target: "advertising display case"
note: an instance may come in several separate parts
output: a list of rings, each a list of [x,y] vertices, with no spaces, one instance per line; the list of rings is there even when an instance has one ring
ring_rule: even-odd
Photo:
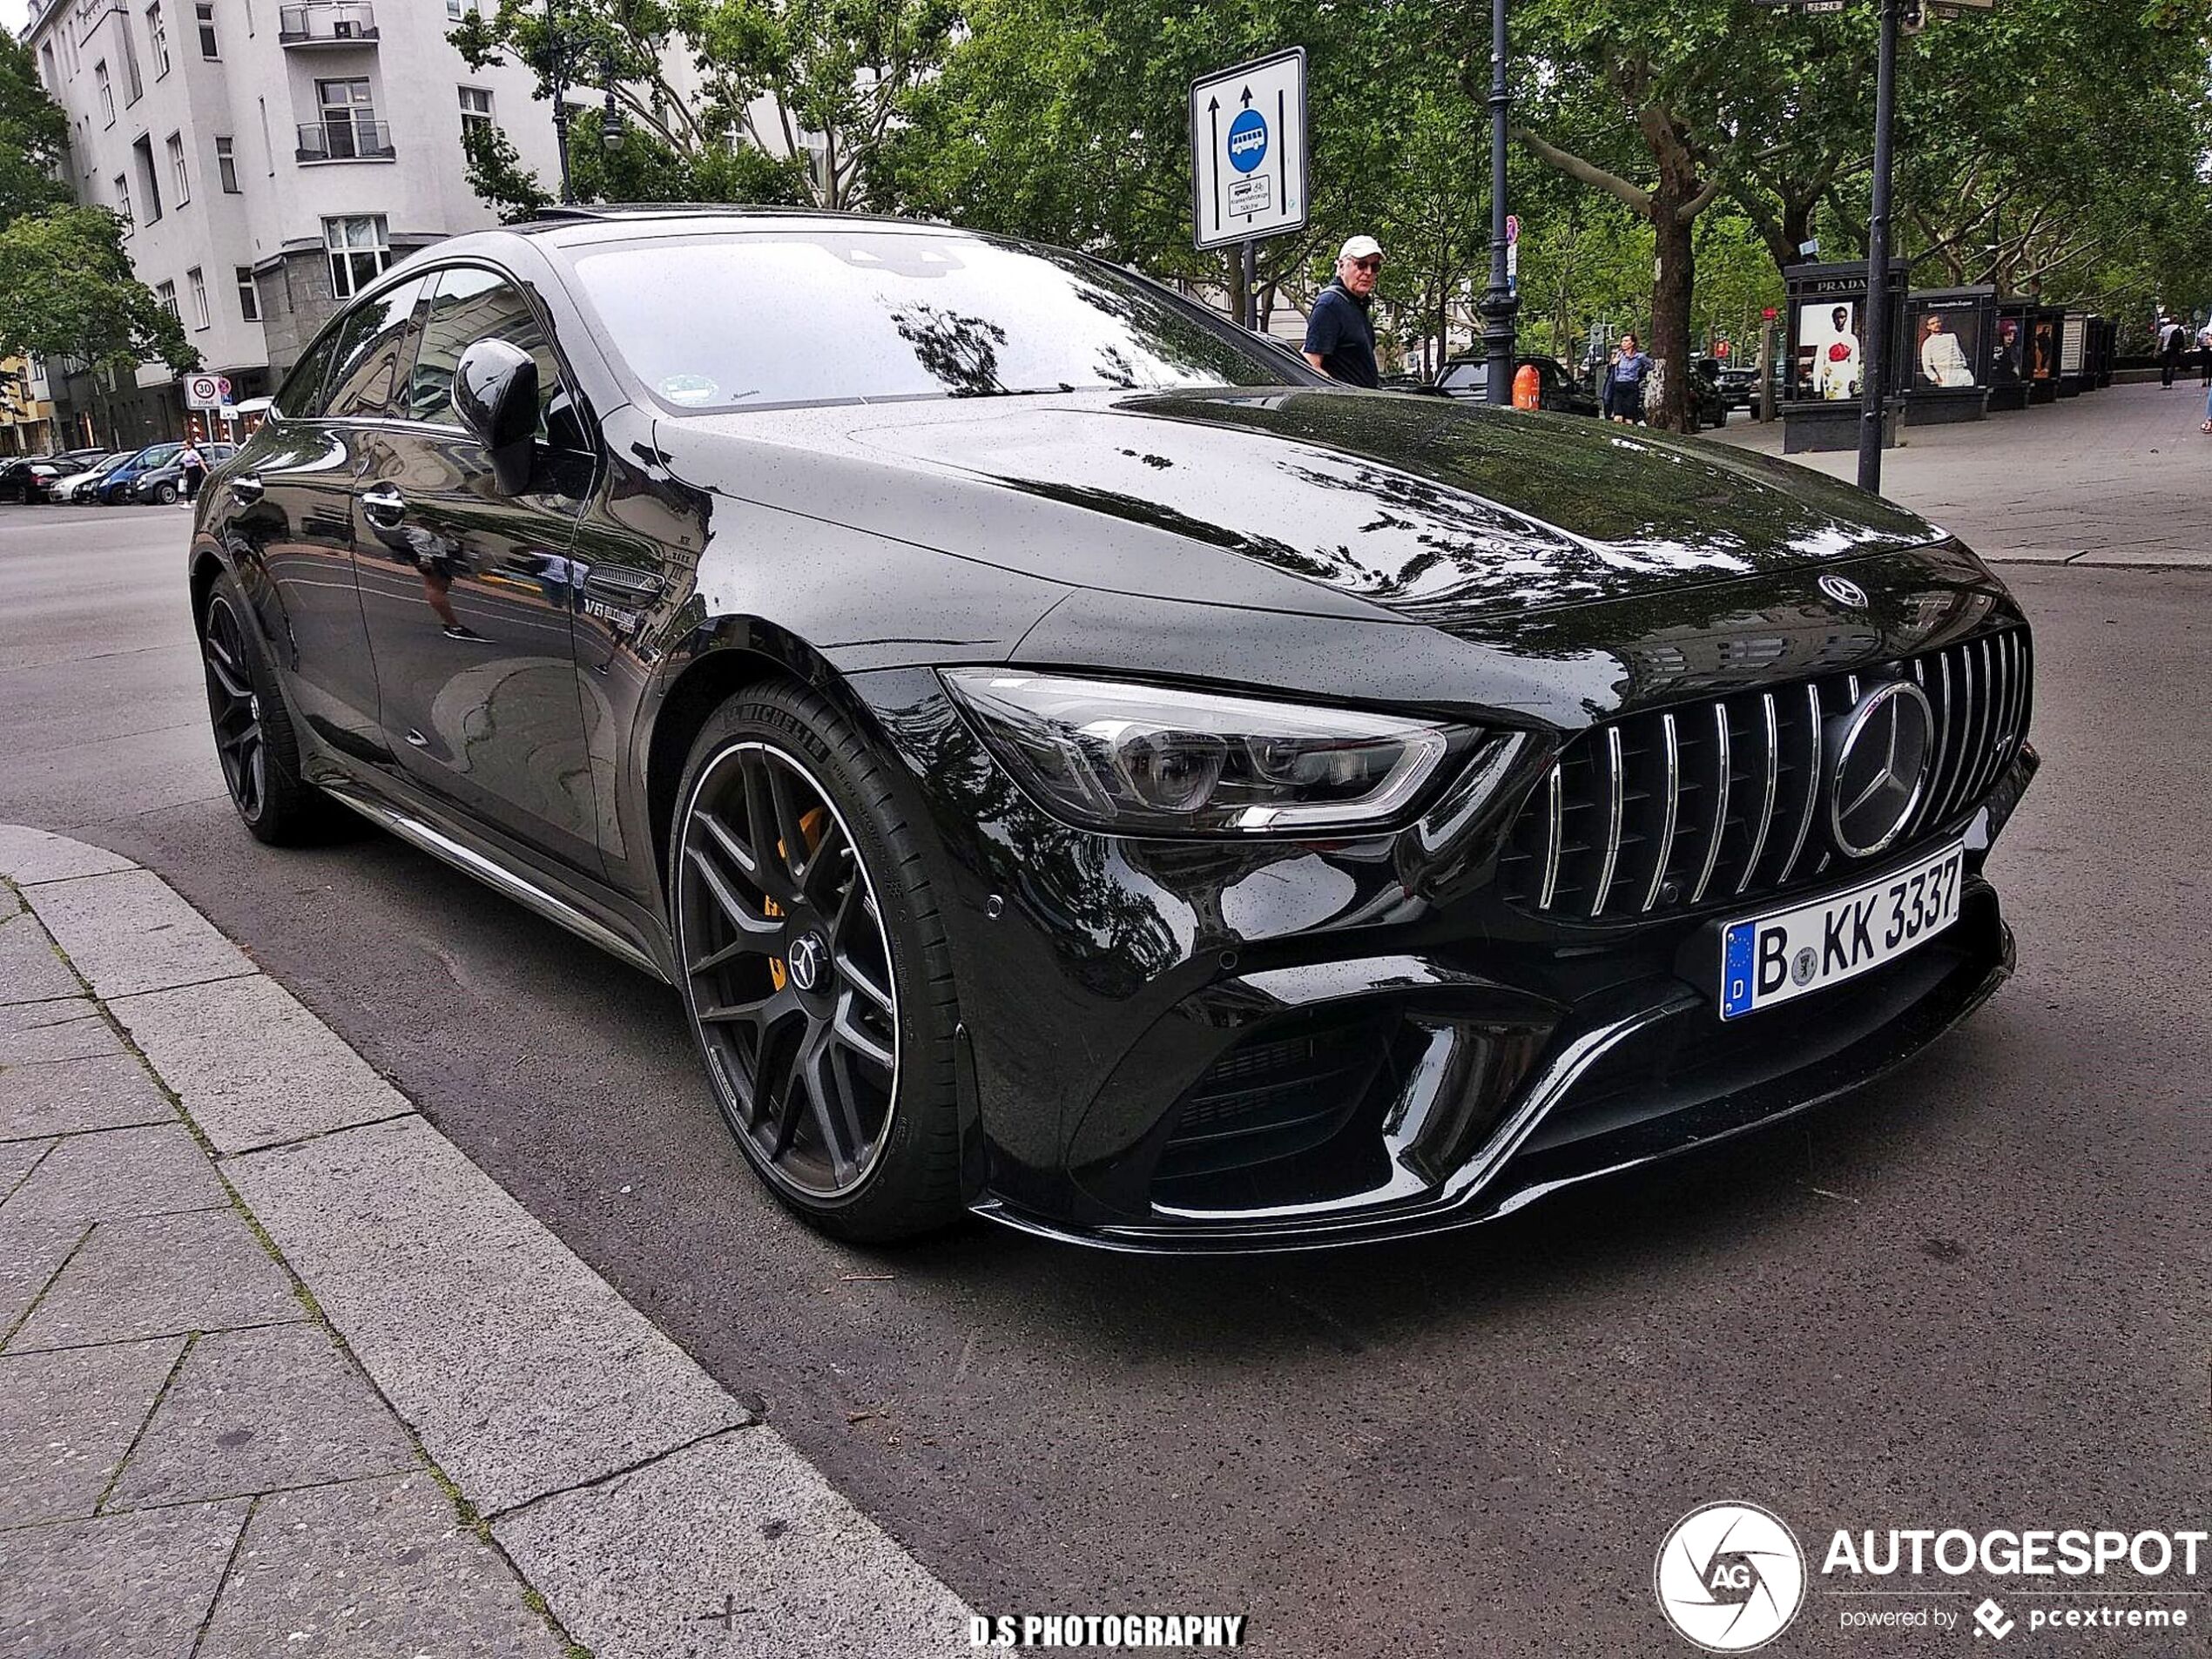
[[[1985,376],[1989,390],[1987,408],[1990,412],[2015,411],[2028,406],[2031,381],[2031,350],[2037,308],[2033,301],[2015,297],[2000,297],[1995,301],[1993,330],[1985,357]]]
[[[2061,329],[2065,313],[2061,307],[2036,306],[2030,310],[2027,354],[2030,402],[2035,404],[2054,403],[2059,398]]]
[[[2093,320],[2093,356],[2092,371],[2094,387],[2101,388],[2110,387],[2113,379],[2117,347],[2118,323],[2114,320],[2099,317]]]
[[[1884,447],[1894,446],[1898,408],[1912,388],[1907,350],[1906,261],[1890,263],[1887,339],[1878,341],[1864,338],[1868,269],[1864,263],[1804,265],[1788,273],[1789,341],[1784,361],[1784,453],[1855,450],[1858,443],[1860,401],[1868,373],[1881,373],[1888,402],[1884,434]]]
[[[2059,333],[2058,395],[2062,398],[2076,397],[2093,387],[2094,381],[2088,371],[2091,316],[2084,311],[2068,310],[2061,312]]]
[[[1912,380],[1907,418],[1913,426],[1985,420],[1990,398],[1990,355],[1996,332],[1996,290],[1991,286],[1916,292],[1908,300],[1908,372]]]

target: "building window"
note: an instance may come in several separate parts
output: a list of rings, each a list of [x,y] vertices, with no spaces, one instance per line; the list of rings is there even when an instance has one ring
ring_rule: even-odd
[[[348,159],[390,153],[389,141],[375,117],[369,82],[365,78],[320,81],[316,83],[320,116],[320,125],[301,131],[300,159]]]
[[[164,211],[150,138],[141,137],[133,142],[132,152],[137,165],[138,179],[148,211],[146,221],[150,224],[160,220]]]
[[[211,326],[212,320],[208,295],[203,272],[200,268],[195,267],[187,271],[187,281],[192,306],[195,329],[206,329]]]
[[[334,298],[350,298],[392,264],[386,217],[374,215],[325,219],[324,225]]]
[[[196,13],[199,50],[203,58],[212,61],[219,58],[218,42],[214,21],[214,7],[212,0],[198,0]]]
[[[49,41],[41,46],[42,80],[50,94],[57,94],[60,90],[60,82],[52,43]]]
[[[118,200],[117,210],[127,230],[133,227],[135,222],[129,192],[127,175],[118,174],[114,177],[113,183]]]
[[[157,286],[155,292],[158,301],[163,309],[173,317],[179,317],[176,284],[172,281],[165,281]]]
[[[233,137],[217,136],[214,140],[220,189],[226,193],[241,193],[234,155]]]
[[[462,86],[458,89],[462,130],[465,145],[472,134],[481,132],[489,132],[493,125],[491,92],[487,89]]]
[[[148,7],[145,14],[157,81],[165,78],[172,67],[165,23],[161,8],[158,3]]]
[[[94,70],[99,100],[105,125],[112,126],[116,118],[112,85],[105,59],[96,61]]]
[[[464,0],[445,0],[446,14],[449,21],[459,22],[464,19]]]
[[[241,314],[246,322],[260,321],[261,314],[258,289],[251,266],[238,266],[234,271]]]
[[[190,200],[189,179],[185,151],[180,134],[172,133],[166,142],[176,201],[179,206]]]

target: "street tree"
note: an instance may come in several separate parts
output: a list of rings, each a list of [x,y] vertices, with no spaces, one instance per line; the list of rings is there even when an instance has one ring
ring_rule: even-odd
[[[76,206],[59,177],[64,154],[67,119],[39,84],[29,48],[0,30],[0,357],[78,361],[90,369],[94,386],[158,359],[182,374],[200,361],[179,320],[133,273],[117,216],[105,208]]]
[[[570,182],[581,199],[795,201],[837,210],[881,206],[872,172],[902,95],[937,69],[950,40],[957,15],[951,0],[502,0],[496,9],[466,18],[449,33],[465,59],[476,67],[512,58],[535,71],[541,97],[559,86],[612,96],[628,130],[609,147],[598,116],[583,110],[570,121]],[[472,178],[489,198],[512,212],[547,188],[482,140],[472,152]]]

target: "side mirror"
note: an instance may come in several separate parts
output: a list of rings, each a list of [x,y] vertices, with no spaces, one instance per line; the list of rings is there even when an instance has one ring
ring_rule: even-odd
[[[455,368],[452,390],[453,404],[463,425],[488,450],[498,492],[509,496],[526,493],[530,486],[538,407],[538,371],[534,357],[508,341],[484,338],[468,347]]]

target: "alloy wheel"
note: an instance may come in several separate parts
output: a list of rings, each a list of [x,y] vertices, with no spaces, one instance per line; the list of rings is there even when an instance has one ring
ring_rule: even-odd
[[[229,601],[219,593],[207,604],[202,644],[209,705],[219,755],[229,790],[242,816],[251,822],[259,816],[266,796],[267,764],[259,697],[253,687],[241,624]]]
[[[873,887],[848,823],[813,773],[796,758],[761,741],[744,741],[718,754],[695,785],[677,848],[677,944],[687,1001],[724,1113],[767,1177],[805,1200],[838,1200],[857,1190],[878,1164],[898,1095],[899,1022],[890,944]]]

